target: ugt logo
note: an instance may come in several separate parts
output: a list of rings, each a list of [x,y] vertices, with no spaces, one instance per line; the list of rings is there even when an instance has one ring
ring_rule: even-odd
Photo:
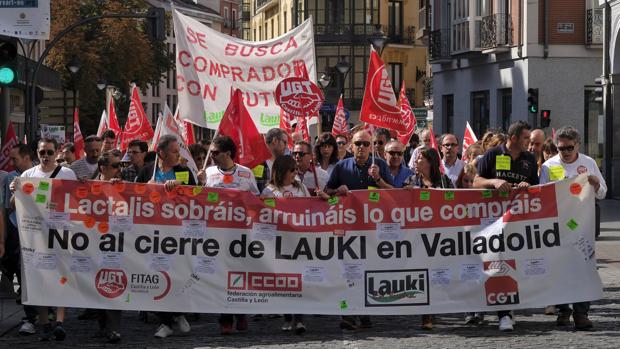
[[[485,281],[485,289],[487,305],[491,306],[513,304],[519,304],[519,299],[518,284],[516,280],[512,278],[509,274],[516,271],[516,264],[515,260],[502,260],[498,261],[492,261],[484,262],[484,271],[492,273],[492,275]]]

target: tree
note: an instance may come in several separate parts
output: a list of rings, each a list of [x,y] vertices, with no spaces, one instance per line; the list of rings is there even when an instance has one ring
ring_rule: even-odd
[[[80,119],[85,134],[90,134],[96,131],[101,111],[105,106],[105,94],[97,89],[96,84],[100,78],[120,88],[123,95],[117,109],[120,117],[126,115],[129,104],[129,84],[133,82],[144,91],[149,84],[161,82],[163,74],[173,67],[173,56],[167,49],[165,42],[152,42],[146,34],[146,22],[142,19],[103,19],[75,29],[65,37],[51,50],[46,63],[61,73],[64,85],[71,89],[74,83],[79,93]],[[52,21],[51,32],[52,37],[68,26],[84,18],[106,14],[133,13],[146,13],[149,4],[141,0],[56,0],[51,2]],[[75,54],[81,62],[80,70],[74,82],[65,66]]]

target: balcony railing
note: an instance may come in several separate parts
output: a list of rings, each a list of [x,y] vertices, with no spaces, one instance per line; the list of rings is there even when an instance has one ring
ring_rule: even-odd
[[[513,43],[513,33],[512,18],[510,14],[499,14],[499,13],[483,17],[481,22],[480,39],[480,44],[481,48],[486,49],[511,46]]]
[[[384,27],[383,31],[386,32],[390,43],[399,44],[411,45],[415,44],[415,26],[408,26],[401,29],[405,30],[397,30],[401,28],[390,27],[392,26]]]
[[[586,14],[586,45],[603,45],[603,32],[604,28],[603,24],[604,14],[604,8],[594,8],[592,9],[587,9]]]
[[[446,59],[450,59],[450,29],[441,29],[439,30],[435,30],[430,32],[429,39],[429,57],[431,61]]]
[[[273,0],[256,0],[255,5],[255,12],[256,12],[267,5],[272,2],[274,2],[275,5],[275,1]]]

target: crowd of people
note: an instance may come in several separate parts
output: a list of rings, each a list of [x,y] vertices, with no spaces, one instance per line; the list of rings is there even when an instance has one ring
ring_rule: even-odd
[[[1,207],[0,221],[2,272],[10,278],[16,277],[21,285],[19,235],[13,194],[19,187],[19,178],[52,178],[120,182],[160,183],[169,191],[180,185],[199,185],[215,188],[232,188],[247,191],[263,198],[276,197],[303,197],[316,196],[325,200],[334,195],[346,195],[350,190],[408,188],[484,188],[505,191],[563,179],[586,173],[598,199],[605,198],[607,187],[595,161],[580,151],[581,140],[578,130],[569,126],[560,128],[552,140],[540,129],[532,130],[527,123],[518,120],[505,131],[489,130],[463,153],[461,143],[456,135],[447,133],[438,138],[438,149],[431,148],[431,132],[426,129],[412,136],[408,144],[402,144],[388,130],[380,129],[372,133],[361,126],[349,135],[332,136],[329,132],[318,135],[313,145],[293,134],[294,142],[289,142],[289,135],[281,129],[271,129],[265,136],[265,141],[272,154],[271,158],[252,170],[234,162],[237,146],[230,137],[222,135],[189,146],[190,154],[200,170],[195,177],[180,155],[180,144],[174,136],[162,136],[150,152],[147,142],[132,140],[124,154],[117,148],[118,140],[114,132],[108,130],[100,137],[92,135],[85,138],[84,155],[75,161],[75,147],[71,142],[60,146],[55,140],[46,138],[38,141],[35,153],[27,144],[18,144],[11,150],[10,158],[15,169],[12,173],[0,173]],[[25,316],[19,330],[22,335],[35,334],[37,323],[41,340],[63,340],[67,336],[62,323],[66,320],[64,308],[38,307],[23,305]],[[86,310],[80,314],[80,319],[97,318],[101,335],[111,343],[121,341],[121,310]],[[589,302],[557,305],[557,326],[571,325],[571,314],[576,329],[587,329],[593,326],[588,317]],[[191,326],[183,313],[159,312],[160,324],[153,334],[160,338],[191,331]],[[248,329],[248,316],[241,314],[221,314],[219,320],[221,335]],[[342,316],[339,326],[344,330],[372,327],[371,316]],[[300,334],[306,331],[302,314],[286,314],[281,330]],[[514,330],[513,312],[501,311],[497,313],[500,331]],[[466,324],[477,325],[484,323],[484,313],[467,313],[465,317]],[[421,323],[422,329],[433,329],[433,315],[423,315]]]

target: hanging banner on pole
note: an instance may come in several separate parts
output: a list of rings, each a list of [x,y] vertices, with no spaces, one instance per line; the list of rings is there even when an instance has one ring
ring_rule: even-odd
[[[230,91],[234,88],[244,92],[244,101],[261,134],[279,126],[280,107],[275,103],[275,91],[278,84],[283,80],[290,77],[300,77],[305,73],[310,81],[316,83],[316,69],[312,19],[305,20],[302,24],[279,37],[264,41],[247,41],[226,35],[174,10],[173,15],[177,49],[176,64],[179,104],[183,106],[180,117],[198,126],[216,129],[230,100]]]
[[[278,198],[264,202],[249,193],[233,190],[183,186],[167,193],[162,184],[110,183],[21,178],[15,195],[24,270],[23,300],[24,304],[126,310],[224,313],[389,314],[451,313],[521,309],[601,299],[603,289],[596,268],[594,245],[594,195],[585,175],[574,178],[503,194],[489,190],[408,190],[352,191],[348,196],[327,202],[316,198]]]

